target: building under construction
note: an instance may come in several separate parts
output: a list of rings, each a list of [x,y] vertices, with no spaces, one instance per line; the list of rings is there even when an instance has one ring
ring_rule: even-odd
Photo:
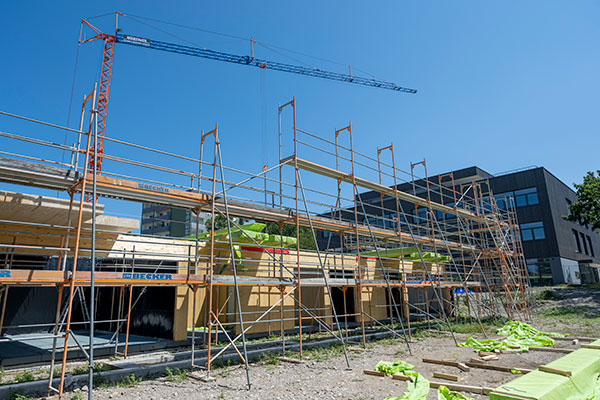
[[[428,180],[426,162],[410,164],[410,172],[403,171],[392,146],[357,151],[354,147],[352,125],[315,134],[297,126],[295,99],[279,107],[279,152],[277,165],[252,172],[242,171],[221,155],[218,126],[201,133],[199,159],[119,139],[104,132],[110,72],[82,103],[79,130],[1,111],[1,118],[22,129],[0,132],[0,180],[17,189],[0,193],[0,287],[1,291],[0,344],[45,339],[52,340],[48,364],[62,366],[58,382],[49,377],[48,391],[63,394],[66,366],[70,359],[83,355],[93,361],[93,340],[83,344],[78,333],[106,336],[116,355],[127,357],[130,334],[190,342],[192,367],[208,370],[222,355],[233,353],[248,366],[247,335],[279,336],[282,351],[292,348],[302,353],[303,341],[317,332],[330,335],[343,344],[356,340],[364,345],[367,332],[378,329],[406,339],[414,324],[433,324],[451,332],[453,321],[460,317],[477,321],[498,315],[518,319],[527,317],[527,277],[514,207],[497,208],[487,181],[456,182],[451,174],[436,181]],[[115,207],[121,202],[150,203],[185,209],[196,215],[209,213],[208,233],[188,228],[193,234],[180,238],[136,234],[140,220],[112,216],[103,199]],[[112,45],[128,39],[135,45],[151,46],[124,35],[106,35],[98,31],[95,39],[104,40],[104,68],[112,67]],[[193,359],[197,345],[207,352],[206,362]],[[381,198],[364,202],[360,193],[375,191]],[[413,192],[395,189],[399,183],[413,182]],[[69,145],[59,144],[67,131]],[[255,221],[241,226],[236,218]],[[66,194],[56,199],[56,191]]]

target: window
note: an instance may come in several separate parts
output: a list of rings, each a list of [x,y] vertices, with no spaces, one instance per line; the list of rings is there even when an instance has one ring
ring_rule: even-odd
[[[586,242],[586,238],[584,234],[580,232],[581,240],[583,242],[583,246],[585,255],[589,255],[588,252],[588,247]]]
[[[394,228],[396,223],[397,214],[395,213],[389,213],[391,214],[386,214],[385,219],[385,228]]]
[[[501,193],[494,195],[495,202],[497,207],[502,210],[507,210],[513,208],[513,192],[504,192],[506,193]]]
[[[550,264],[549,259],[527,259],[526,261],[528,274],[529,274],[531,284],[535,286],[540,285],[545,285],[552,284],[552,273]]]
[[[545,234],[542,222],[535,222],[531,223],[528,223],[520,225],[522,240],[525,241],[537,240],[541,240],[545,239]]]
[[[328,238],[332,236],[332,233],[328,231],[324,231],[322,232],[323,234],[323,238]]]
[[[591,237],[589,236],[587,236],[587,239],[589,247],[590,255],[593,257],[595,257],[595,254],[593,249]]]
[[[581,253],[581,246],[578,232],[574,229],[572,229],[572,231],[574,239],[574,246],[576,254],[577,253]]]
[[[516,206],[519,207],[531,205],[539,204],[539,201],[536,187],[531,187],[533,188],[529,188],[515,191],[514,193]]]

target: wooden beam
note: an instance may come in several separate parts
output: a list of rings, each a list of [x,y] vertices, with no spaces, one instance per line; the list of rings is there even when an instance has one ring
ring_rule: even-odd
[[[458,368],[465,372],[469,372],[471,368],[463,363],[455,361],[443,360],[427,359],[425,358],[421,360],[426,363],[430,363],[433,364],[450,366]]]
[[[534,351],[550,352],[568,354],[575,350],[575,349],[556,348],[546,347],[530,347],[529,350]]]
[[[460,380],[460,376],[446,373],[438,372],[437,371],[433,373],[433,377],[435,378],[444,379],[452,381],[457,382]]]
[[[482,369],[492,370],[512,373],[513,370],[518,370],[522,372],[523,374],[527,373],[532,372],[532,369],[523,368],[517,367],[510,367],[493,365],[487,364],[480,362],[467,362],[466,365],[470,367]]]
[[[552,373],[568,377],[569,377],[573,376],[571,371],[563,370],[547,366],[548,365],[541,365],[537,368],[541,371],[549,373]]]
[[[378,371],[370,370],[366,369],[362,371],[364,372],[362,373],[369,375],[383,377],[385,376],[385,373]]]
[[[393,374],[392,377],[392,379],[396,380],[405,381],[412,381],[412,379],[408,376],[401,374]]]

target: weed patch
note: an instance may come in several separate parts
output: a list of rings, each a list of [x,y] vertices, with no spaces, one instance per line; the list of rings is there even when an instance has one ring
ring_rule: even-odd
[[[167,375],[167,379],[171,382],[180,383],[186,380],[188,376],[187,377],[188,370],[180,370],[178,367],[173,370],[167,367],[165,371],[166,371]]]

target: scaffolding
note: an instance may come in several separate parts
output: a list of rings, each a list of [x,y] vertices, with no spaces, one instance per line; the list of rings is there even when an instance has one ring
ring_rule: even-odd
[[[278,143],[279,163],[254,174],[223,164],[218,126],[200,136],[200,156],[181,155],[104,135],[102,153],[98,153],[96,87],[82,103],[79,130],[0,111],[0,117],[26,127],[28,134],[0,131],[1,148],[15,151],[0,151],[0,181],[16,185],[65,192],[70,200],[64,224],[14,219],[0,219],[1,293],[0,340],[11,340],[2,333],[16,326],[4,326],[5,311],[10,287],[56,287],[57,299],[54,323],[37,325],[51,333],[35,336],[53,338],[48,392],[63,396],[69,350],[80,349],[89,361],[90,390],[94,371],[94,326],[112,330],[116,356],[127,357],[132,314],[148,287],[175,287],[175,294],[192,303],[172,324],[191,332],[190,367],[211,373],[211,367],[226,353],[234,351],[245,366],[248,389],[251,385],[246,335],[256,333],[279,336],[282,354],[289,350],[292,341],[302,358],[305,339],[318,335],[331,335],[345,348],[350,342],[365,346],[368,331],[379,329],[404,340],[409,351],[411,330],[415,325],[436,326],[453,334],[452,323],[462,318],[477,322],[485,336],[482,319],[497,317],[528,319],[527,293],[528,281],[514,205],[500,209],[486,180],[456,183],[452,173],[429,179],[425,160],[410,164],[410,173],[396,167],[394,144],[378,148],[374,157],[355,150],[351,123],[329,135],[310,132],[296,127],[296,99],[279,106]],[[168,238],[119,232],[97,226],[98,199],[158,204],[186,209],[196,216],[188,238]],[[99,318],[94,290],[112,288],[110,318]],[[73,326],[82,326],[91,332],[89,345],[78,342],[73,332]],[[246,218],[265,225],[266,232],[250,231],[235,218]],[[199,213],[209,213],[211,220],[209,235],[199,232]],[[199,339],[207,351],[207,363],[198,363],[195,357]],[[52,375],[57,357],[61,368],[58,387],[53,386]],[[73,141],[71,145],[59,144],[57,137],[65,131]],[[217,220],[224,221],[224,233],[217,235]],[[96,169],[98,157],[104,161],[101,175]],[[59,161],[63,153],[70,154],[70,162]],[[284,236],[295,238],[294,244],[284,243]],[[398,189],[403,184],[410,184],[412,191]],[[422,167],[425,175],[418,177],[414,171]],[[281,123],[289,111],[290,125]],[[76,304],[82,316],[72,314]]]

